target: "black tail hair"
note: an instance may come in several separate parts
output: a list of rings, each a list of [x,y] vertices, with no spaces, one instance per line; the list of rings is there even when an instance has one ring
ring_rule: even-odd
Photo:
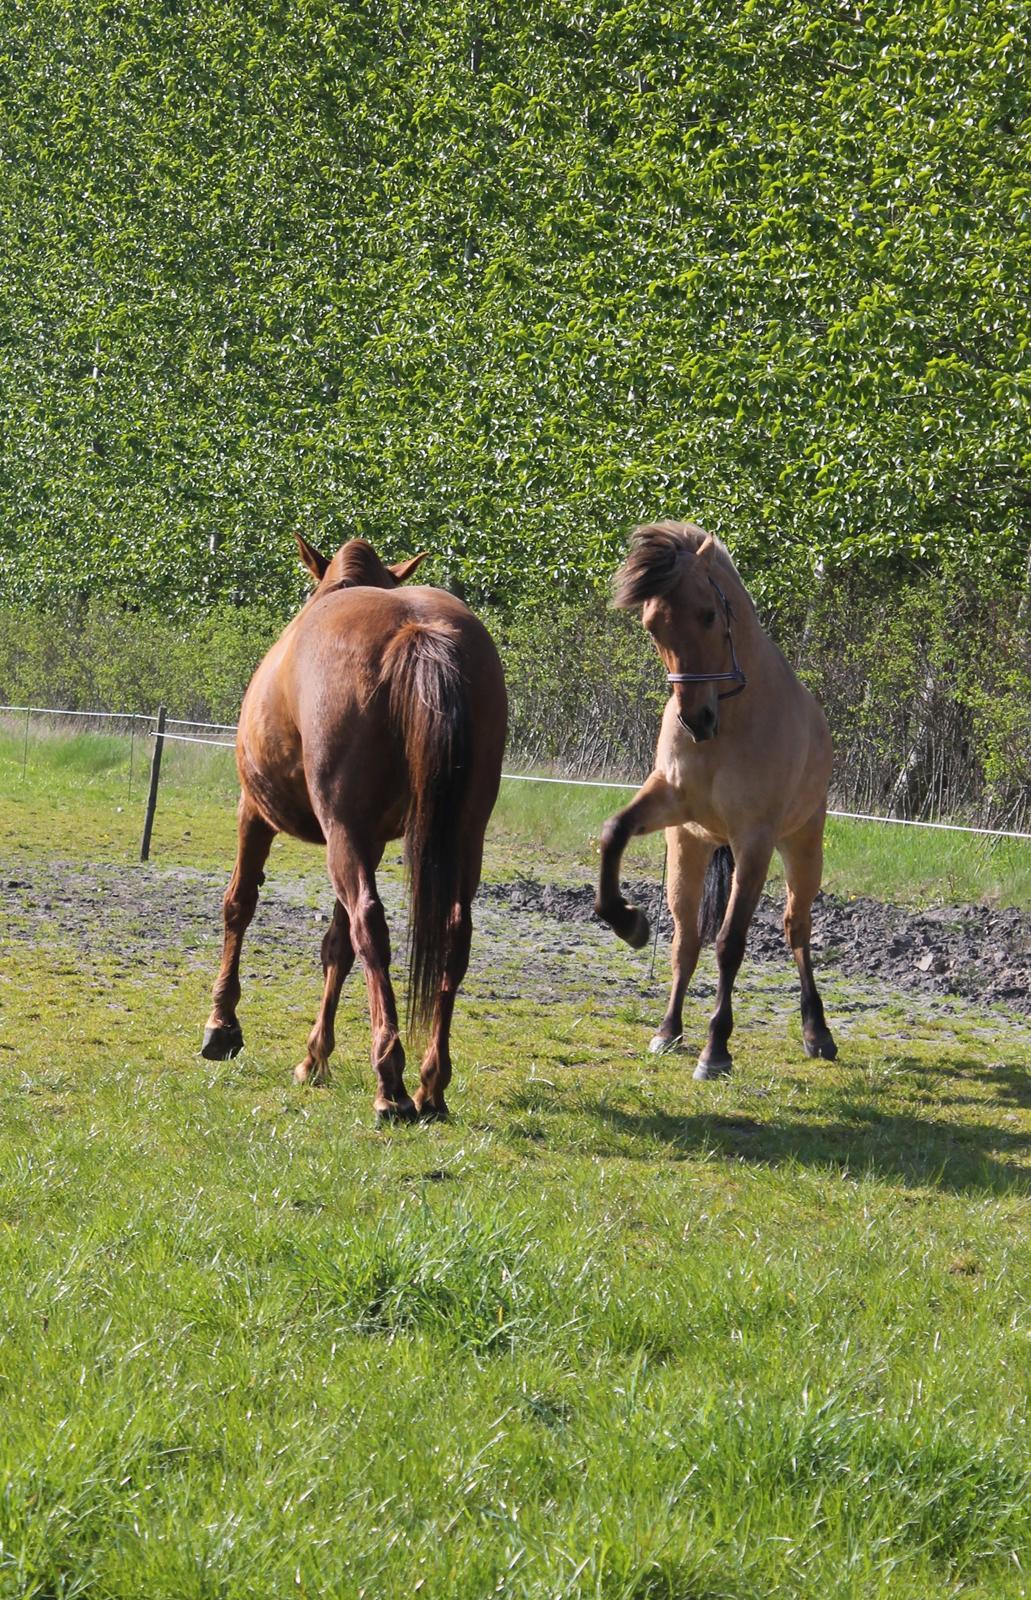
[[[714,941],[724,918],[729,900],[734,868],[734,858],[729,845],[717,847],[711,858],[707,869],[698,917],[698,929],[703,945]]]

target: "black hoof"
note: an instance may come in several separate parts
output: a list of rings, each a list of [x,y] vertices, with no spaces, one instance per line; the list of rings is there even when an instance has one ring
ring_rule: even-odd
[[[243,1049],[243,1034],[238,1024],[231,1027],[209,1027],[205,1028],[201,1050],[202,1057],[209,1060],[222,1060],[234,1058]]]
[[[633,948],[638,949],[643,947],[648,943],[650,929],[647,916],[639,909],[624,905],[618,912],[608,919],[615,933]]]
[[[806,1055],[811,1058],[817,1058],[832,1061],[837,1057],[838,1051],[837,1046],[831,1034],[828,1032],[816,1038],[805,1038],[803,1042]]]
[[[447,1105],[434,1106],[430,1104],[426,1104],[418,1109],[418,1117],[421,1122],[447,1121],[451,1117]]]

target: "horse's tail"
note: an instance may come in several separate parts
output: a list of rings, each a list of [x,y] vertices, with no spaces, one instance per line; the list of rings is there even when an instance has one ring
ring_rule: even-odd
[[[463,802],[469,777],[470,721],[468,694],[459,635],[449,624],[412,620],[400,628],[384,650],[381,681],[388,685],[391,720],[401,739],[408,773],[409,799],[403,827],[410,899],[409,969],[409,1023],[417,1033],[429,1023],[443,978],[450,920],[461,886],[462,861],[460,848]]]
[[[706,874],[698,916],[698,929],[703,945],[714,941],[724,918],[729,900],[734,868],[734,859],[730,846],[725,845],[717,848],[710,859]]]

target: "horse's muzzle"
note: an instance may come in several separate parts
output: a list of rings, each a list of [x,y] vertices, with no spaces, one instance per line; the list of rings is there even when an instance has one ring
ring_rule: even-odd
[[[718,711],[710,706],[704,706],[688,719],[678,711],[677,718],[679,724],[694,742],[704,742],[716,737],[719,727],[719,718]]]

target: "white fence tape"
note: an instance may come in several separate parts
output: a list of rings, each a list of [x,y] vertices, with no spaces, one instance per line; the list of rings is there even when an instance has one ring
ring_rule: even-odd
[[[136,721],[156,723],[156,718],[152,715],[140,713],[68,710],[63,708],[52,708],[33,706],[18,706],[0,705],[0,713],[9,713],[71,717],[78,717],[86,720],[109,719],[131,722]]]
[[[230,724],[205,722],[192,719],[184,719],[166,718],[166,728],[170,726],[190,727],[222,731],[236,732],[236,724]]]
[[[836,819],[918,828],[998,839],[1031,841],[1031,833],[878,815],[869,813],[852,813],[828,809],[827,816]],[[156,723],[156,718],[147,714],[89,711],[70,711],[59,708],[0,705],[0,713],[33,714],[74,717],[90,720],[101,718]],[[634,791],[641,785],[619,781],[587,780],[530,774],[503,773],[502,778],[508,781]],[[227,749],[236,748],[233,742],[167,732],[169,726],[203,728],[221,731],[235,731],[235,725],[194,721],[187,719],[169,719],[162,737],[169,742],[185,742]]]
[[[235,743],[207,738],[177,734],[171,734],[166,731],[163,735],[165,742],[185,742],[226,749],[235,749]]]

